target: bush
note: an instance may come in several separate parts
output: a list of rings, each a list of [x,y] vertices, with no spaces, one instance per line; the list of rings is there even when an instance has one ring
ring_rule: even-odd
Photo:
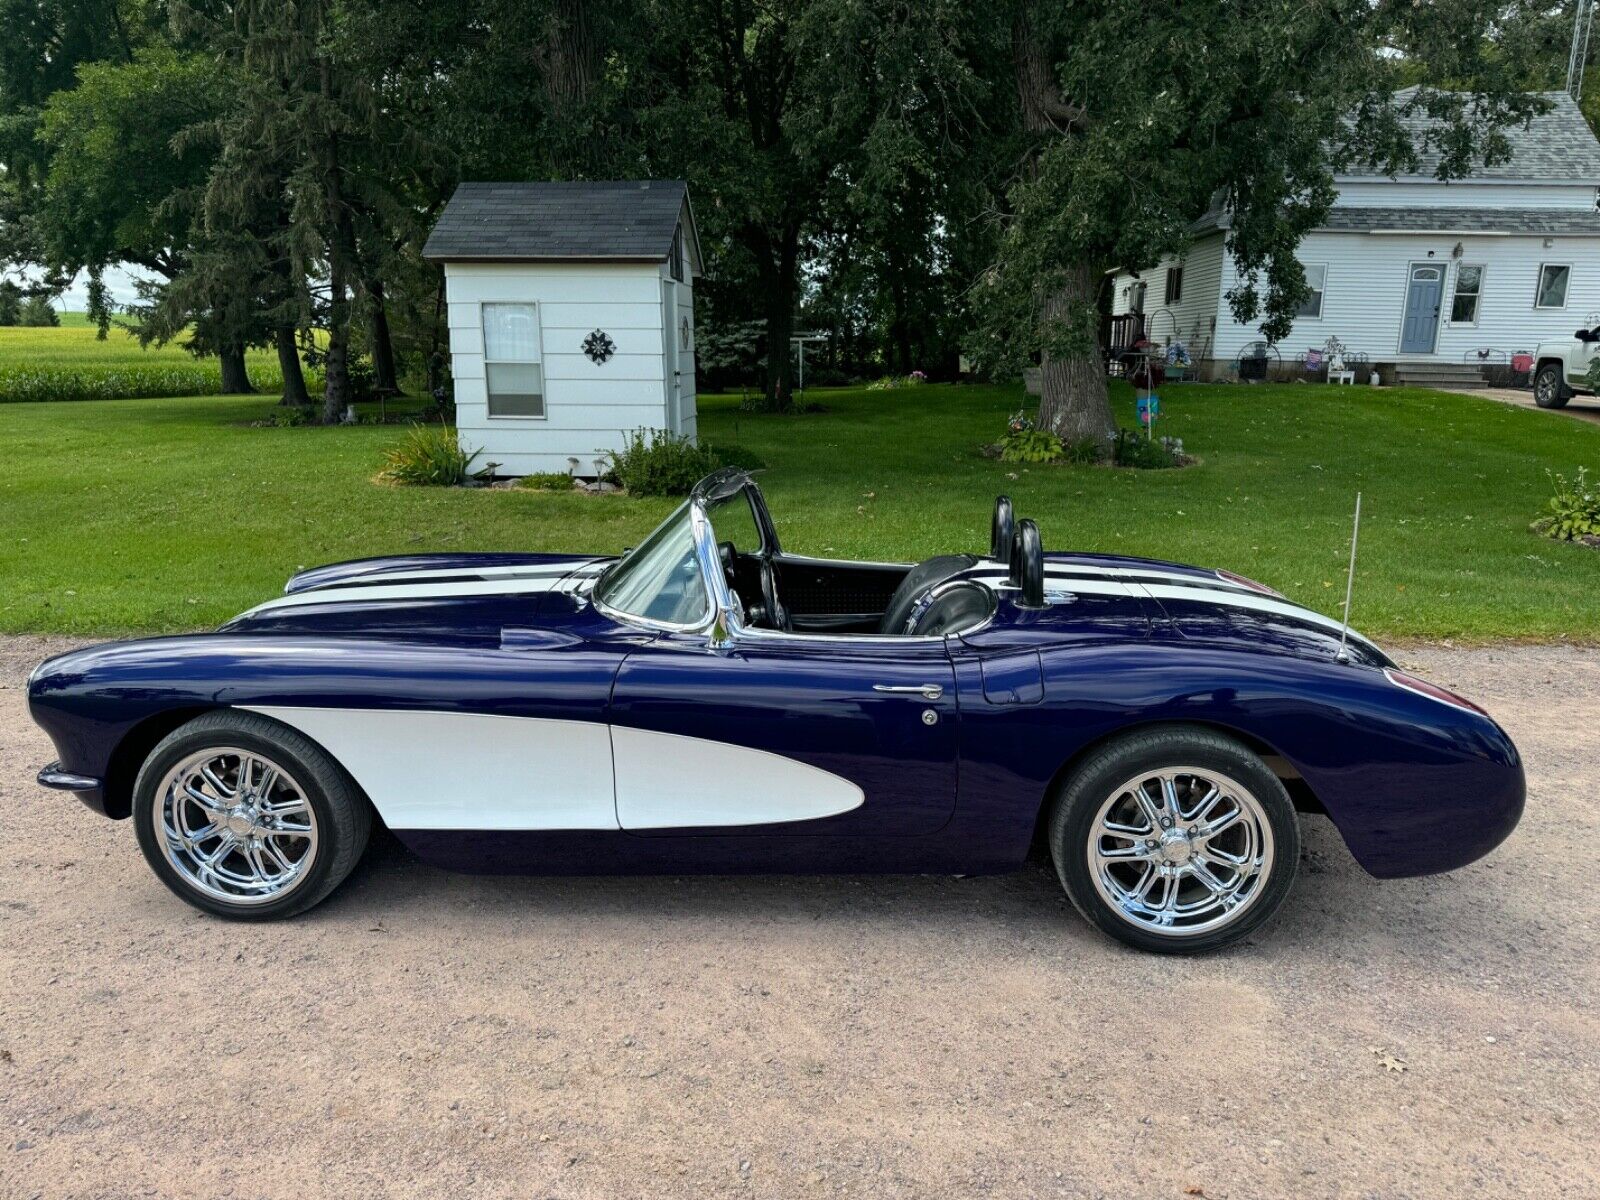
[[[274,408],[266,419],[265,424],[278,428],[287,428],[304,426],[312,423],[313,407],[309,405],[293,405]]]
[[[702,478],[723,466],[737,466],[751,471],[765,465],[759,457],[741,447],[697,443],[667,431],[641,428],[632,432],[622,450],[610,453],[611,466],[607,476],[634,495],[683,496]]]
[[[1182,465],[1178,455],[1162,441],[1149,439],[1137,431],[1118,429],[1112,444],[1112,461],[1118,466],[1145,469],[1168,469]]]
[[[565,472],[536,472],[519,478],[516,486],[523,489],[542,491],[570,491],[573,486],[573,477]]]
[[[1008,433],[1000,444],[999,460],[1009,463],[1046,463],[1058,461],[1062,457],[1064,449],[1061,439],[1048,431],[1033,429],[1025,429]]]
[[[477,450],[469,455],[460,446],[456,430],[447,426],[415,425],[402,443],[386,452],[385,465],[379,476],[397,484],[420,486],[460,486],[477,477],[470,469],[471,462],[477,457]]]
[[[909,374],[900,376],[894,375],[884,376],[866,385],[867,390],[892,390],[900,388],[919,386],[927,382],[927,375],[918,369]]]
[[[20,307],[18,324],[30,327],[58,327],[60,323],[59,315],[46,297],[34,296],[23,301]]]
[[[1587,468],[1579,468],[1575,478],[1569,481],[1565,476],[1554,472],[1547,472],[1555,489],[1554,495],[1545,503],[1547,514],[1535,520],[1531,527],[1535,533],[1557,540],[1575,540],[1600,537],[1600,494],[1592,490],[1587,480]]]

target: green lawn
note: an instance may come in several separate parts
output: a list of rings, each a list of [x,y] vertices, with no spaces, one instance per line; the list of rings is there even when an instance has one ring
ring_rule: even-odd
[[[735,397],[701,397],[702,435],[751,447],[771,464],[763,482],[787,549],[830,556],[910,559],[985,545],[993,495],[1004,490],[1042,526],[1047,548],[1144,554],[1223,566],[1260,578],[1326,613],[1338,612],[1354,491],[1366,494],[1355,624],[1380,636],[1600,639],[1600,552],[1536,539],[1526,529],[1549,489],[1544,472],[1600,463],[1600,428],[1564,417],[1429,391],[1188,385],[1166,389],[1162,431],[1183,437],[1201,465],[1175,472],[1007,466],[977,455],[1020,402],[1020,388],[931,386],[895,392],[813,391],[829,411],[791,419],[739,414]],[[353,556],[432,549],[616,550],[635,541],[671,507],[672,501],[499,491],[393,489],[370,483],[383,448],[402,436],[396,427],[257,429],[242,424],[270,407],[257,397],[5,405],[0,418],[0,630],[106,633],[202,628],[275,593],[296,568]],[[1118,414],[1131,425],[1131,393],[1117,394]]]

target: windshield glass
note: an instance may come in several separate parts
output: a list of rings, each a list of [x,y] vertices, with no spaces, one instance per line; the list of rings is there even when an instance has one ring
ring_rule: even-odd
[[[687,501],[602,577],[596,589],[596,599],[617,611],[652,621],[685,626],[698,624],[709,615],[709,601],[694,550],[689,505]]]

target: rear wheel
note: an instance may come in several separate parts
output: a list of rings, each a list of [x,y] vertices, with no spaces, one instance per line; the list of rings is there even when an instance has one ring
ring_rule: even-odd
[[[234,919],[265,920],[298,914],[325,899],[351,871],[365,846],[371,828],[371,806],[345,771],[321,749],[292,729],[257,714],[221,710],[196,718],[162,740],[144,763],[134,785],[133,817],[140,846],[152,868],[175,894],[204,911]]]
[[[1574,393],[1566,386],[1561,365],[1553,362],[1542,365],[1536,373],[1533,388],[1536,405],[1541,408],[1560,408],[1565,406]]]
[[[1057,799],[1050,823],[1050,845],[1057,872],[1074,906],[1102,931],[1136,948],[1163,953],[1194,953],[1217,949],[1246,938],[1274,915],[1291,889],[1301,844],[1294,807],[1282,784],[1256,755],[1234,740],[1205,729],[1167,727],[1131,735],[1094,752],[1069,779]]]

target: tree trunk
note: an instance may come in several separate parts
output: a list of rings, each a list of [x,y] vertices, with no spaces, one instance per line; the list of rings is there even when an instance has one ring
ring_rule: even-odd
[[[1070,265],[1061,286],[1044,300],[1044,313],[1047,324],[1058,330],[1064,327],[1070,331],[1072,345],[1083,347],[1060,357],[1047,351],[1041,357],[1042,387],[1038,426],[1059,436],[1065,444],[1092,439],[1104,447],[1115,427],[1109,404],[1105,372],[1097,349],[1098,321],[1097,305],[1099,273],[1089,262]]]
[[[1041,356],[1041,399],[1038,424],[1069,443],[1092,438],[1103,446],[1115,428],[1110,410],[1105,375],[1098,351],[1098,286],[1101,278],[1092,263],[1082,261],[1067,264],[1057,290],[1044,297],[1043,315],[1049,336],[1056,339],[1066,330],[1072,351],[1059,356],[1046,351]],[[1084,109],[1064,99],[1057,86],[1047,45],[1034,20],[1042,0],[1022,0],[1014,13],[1011,36],[1016,85],[1025,131],[1038,140],[1074,135],[1088,121]]]
[[[765,314],[767,339],[766,371],[762,409],[772,412],[788,412],[793,410],[794,400],[789,376],[792,360],[792,336],[794,332],[794,310],[798,288],[798,228],[784,233],[774,262],[769,246],[758,254],[760,286],[767,305]]]
[[[228,395],[253,394],[255,390],[248,376],[245,361],[245,349],[242,343],[234,343],[223,347],[219,351],[221,379],[221,392]]]
[[[308,392],[292,326],[280,325],[275,332],[275,341],[283,383],[283,393],[280,404],[286,406],[310,405],[311,399]]]
[[[384,286],[382,280],[374,279],[367,282],[365,289],[368,300],[368,315],[371,328],[372,357],[375,389],[382,396],[400,395],[391,332],[387,317]]]
[[[556,0],[549,22],[547,40],[544,49],[544,85],[553,109],[560,115],[574,105],[583,103],[590,94],[600,61],[599,46],[593,34],[589,12],[589,0]]]
[[[337,424],[352,401],[348,372],[351,317],[350,289],[352,266],[356,260],[353,222],[341,188],[341,164],[337,134],[329,129],[324,132],[321,160],[325,202],[330,226],[328,233],[329,301],[328,312],[329,335],[325,358],[324,424]],[[321,95],[331,111],[335,105],[333,67],[329,59],[323,58],[321,64]]]

